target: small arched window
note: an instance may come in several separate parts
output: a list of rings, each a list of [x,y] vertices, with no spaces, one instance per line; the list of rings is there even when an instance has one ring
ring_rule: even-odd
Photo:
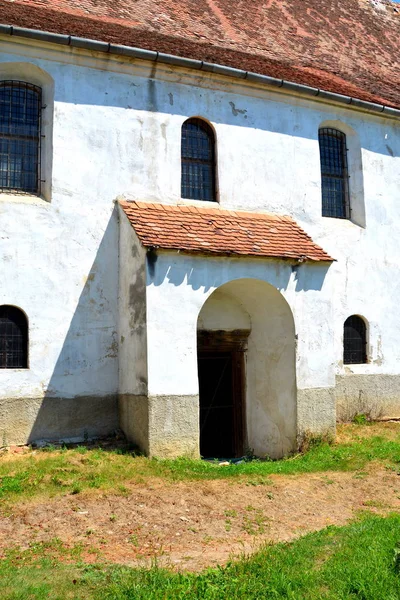
[[[340,131],[332,128],[321,128],[319,131],[319,142],[322,188],[322,216],[340,218],[346,219],[350,217],[349,189],[347,156],[346,135]]]
[[[181,145],[181,166],[182,170],[181,183],[181,197],[190,199],[212,201],[216,201],[215,184],[215,140],[212,128],[203,120],[196,118],[191,118],[184,122],[182,126]]]
[[[28,325],[26,316],[21,310],[13,306],[4,305],[0,307],[0,368],[4,369],[23,368],[28,368]]]
[[[362,364],[367,362],[367,352],[366,325],[363,319],[356,315],[348,317],[344,324],[344,338],[343,342],[344,346],[344,364]]]
[[[36,194],[40,192],[40,182],[39,173],[40,169],[41,111],[41,89],[34,85],[19,81],[8,80],[0,82],[0,191],[22,192]]]

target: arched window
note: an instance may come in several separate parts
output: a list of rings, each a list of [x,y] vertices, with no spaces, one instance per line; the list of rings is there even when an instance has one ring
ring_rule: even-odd
[[[4,305],[0,307],[0,368],[4,369],[21,368],[27,368],[28,364],[28,324],[25,314],[19,309],[13,306]]]
[[[366,347],[367,343],[366,336],[366,325],[363,319],[358,316],[355,315],[348,317],[344,324],[344,337],[343,341],[344,347],[344,364],[362,364],[367,362],[367,356]]]
[[[207,123],[197,118],[191,118],[184,122],[182,126],[181,147],[182,176],[181,179],[181,197],[190,199],[212,201],[216,201],[215,186],[215,142],[213,130]]]
[[[322,187],[322,216],[341,218],[350,218],[348,173],[346,135],[340,131],[332,128],[321,128],[319,131],[319,141]]]
[[[0,82],[0,191],[24,192],[34,194],[39,194],[40,149],[41,89],[34,85],[19,81],[8,80]]]

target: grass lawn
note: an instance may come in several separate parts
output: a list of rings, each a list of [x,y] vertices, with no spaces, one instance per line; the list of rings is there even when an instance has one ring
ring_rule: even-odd
[[[103,563],[85,564],[85,548],[78,545],[70,549],[57,540],[43,544],[32,544],[26,549],[10,549],[0,564],[0,600],[76,600],[235,599],[329,599],[398,600],[400,596],[400,516],[394,513],[384,517],[365,511],[354,521],[343,527],[332,526],[289,543],[270,545],[252,555],[233,562],[224,567],[195,574],[180,574],[154,567],[150,569],[136,569]],[[180,460],[152,460],[115,450],[81,448],[40,450],[18,455],[0,454],[0,506],[4,515],[20,502],[80,493],[91,488],[125,494],[130,482],[143,483],[159,478],[170,481],[189,481],[227,478],[256,485],[275,473],[287,475],[339,471],[360,471],[373,461],[393,473],[400,469],[400,426],[396,424],[345,425],[339,428],[338,442],[332,445],[317,441],[311,444],[307,452],[278,461],[254,461],[224,467],[200,461]]]
[[[310,534],[291,543],[270,546],[253,555],[218,569],[209,570],[199,574],[177,574],[154,567],[148,570],[104,565],[85,565],[79,559],[79,549],[65,550],[56,541],[51,545],[33,547],[25,552],[12,551],[0,565],[0,597],[4,600],[177,600],[189,599],[210,600],[260,599],[327,600],[357,599],[368,600],[398,600],[400,596],[400,569],[399,564],[400,516],[395,515],[384,518],[365,514],[356,522],[342,528],[332,527]]]
[[[54,496],[60,494],[77,494],[91,488],[118,491],[122,494],[126,493],[125,482],[143,483],[150,478],[159,478],[172,481],[209,480],[232,478],[256,483],[272,474],[286,475],[330,471],[358,471],[373,461],[383,462],[395,470],[400,463],[400,426],[396,423],[381,424],[344,425],[339,427],[339,441],[331,445],[318,440],[312,440],[307,451],[278,461],[254,460],[240,464],[221,467],[209,462],[185,459],[165,460],[149,459],[119,450],[89,449],[85,447],[38,450],[21,455],[0,455],[0,511],[16,501],[43,496]]]

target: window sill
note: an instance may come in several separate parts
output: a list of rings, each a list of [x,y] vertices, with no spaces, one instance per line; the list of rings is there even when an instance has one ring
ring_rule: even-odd
[[[40,196],[26,194],[14,194],[10,193],[0,192],[0,202],[7,202],[17,204],[28,204],[44,206],[45,205],[47,206],[51,203]]]
[[[334,222],[347,223],[356,224],[349,218],[333,217],[331,216],[321,215],[321,216],[324,220],[328,220]]]
[[[369,363],[357,364],[349,364],[343,365],[340,371],[340,375],[348,376],[357,375],[362,375],[375,374],[380,371],[380,365],[373,362],[367,362]]]
[[[339,226],[346,227],[355,227],[358,229],[364,229],[367,227],[366,226],[360,223],[358,223],[350,218],[346,218],[330,217],[322,215],[321,214],[321,218],[325,221],[332,223],[337,223],[341,225]]]
[[[178,205],[200,206],[208,207],[213,207],[217,208],[221,206],[220,205],[218,201],[209,200],[209,201],[204,200],[200,200],[190,199],[180,198],[178,201]]]

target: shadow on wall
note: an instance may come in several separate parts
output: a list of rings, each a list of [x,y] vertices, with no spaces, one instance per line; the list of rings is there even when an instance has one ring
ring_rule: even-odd
[[[87,438],[113,433],[119,427],[117,399],[118,373],[118,220],[117,207],[114,208],[79,298],[46,391],[44,399],[37,399],[38,407],[31,407],[38,412],[29,436],[29,442],[40,440],[83,440]],[[73,273],[66,272],[65,296],[74,288]]]
[[[179,286],[184,283],[196,290],[202,289],[206,292],[217,288],[233,278],[246,277],[260,279],[265,279],[280,290],[286,290],[292,276],[295,283],[295,291],[321,290],[325,277],[331,263],[318,263],[314,262],[294,263],[288,260],[280,260],[257,257],[250,258],[246,256],[240,258],[236,257],[191,255],[184,255],[166,251],[159,253],[153,249],[148,251],[147,256],[148,284],[159,286],[167,280],[172,285]],[[261,277],[264,271],[265,277]]]
[[[203,95],[201,87],[193,86],[183,94],[179,93],[180,83],[168,83],[157,79],[157,66],[154,65],[151,77],[135,78],[131,74],[109,73],[106,80],[104,71],[91,71],[89,79],[86,69],[74,71],[74,87],[63,81],[59,82],[56,89],[55,102],[104,107],[113,107],[137,111],[145,111],[187,118],[195,115],[207,118],[216,124],[236,126],[309,139],[318,140],[318,125],[310,130],[308,120],[304,116],[309,111],[298,111],[288,103],[277,100],[281,116],[277,119],[275,110],[270,110],[271,100],[217,90],[215,107],[204,101],[203,97],[207,96],[207,89]],[[397,155],[396,149],[388,141],[382,134],[365,136],[363,148],[376,153],[389,156]],[[349,111],[346,120],[359,120],[359,115],[355,112]],[[324,120],[325,111],[321,110],[320,123]],[[318,112],[318,100],[311,111]],[[209,110],[209,114],[204,114],[205,105]],[[193,108],[188,115],[188,106]],[[332,106],[332,115],[336,111]]]
[[[330,263],[320,263],[307,262],[293,265],[292,264],[291,270],[294,275],[295,287],[295,291],[308,291],[313,290],[318,291],[322,289],[325,277],[330,266]]]
[[[28,442],[43,440],[80,440],[112,433],[119,427],[118,400],[118,265],[119,258],[118,239],[118,212],[115,206],[104,233],[82,290],[75,302],[75,307],[67,332],[62,334],[64,338],[44,398],[31,399],[20,410],[35,415]],[[268,281],[272,289],[283,291],[289,287],[297,291],[321,290],[329,265],[314,263],[294,264],[290,262],[257,258],[250,261],[248,257],[236,258],[199,256],[153,251],[147,254],[148,284],[159,286],[167,280],[175,286],[190,286],[195,290],[205,291],[217,288],[231,280],[242,278],[263,280],[260,285]],[[74,301],[70,294],[79,280],[72,271],[65,273],[65,305],[72,306]],[[62,326],[61,320],[65,311],[61,311],[54,329]],[[122,257],[128,260],[132,257]]]

